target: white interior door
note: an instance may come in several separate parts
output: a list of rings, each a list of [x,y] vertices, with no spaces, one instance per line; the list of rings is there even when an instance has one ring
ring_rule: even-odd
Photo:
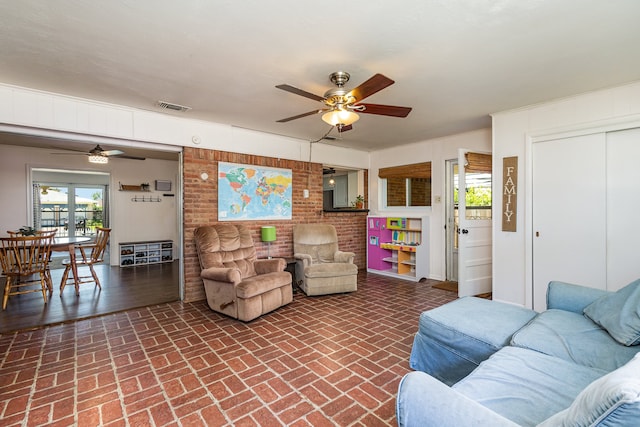
[[[488,178],[489,192],[491,188],[491,174],[466,173],[464,168],[467,150],[461,149],[458,156],[458,177],[459,181],[458,200],[459,229],[458,244],[458,291],[459,297],[471,295],[476,295],[492,291],[492,230],[491,207],[478,209],[467,206],[467,191],[480,186],[486,186]]]
[[[614,291],[619,289],[634,280],[640,277],[640,267],[638,261],[637,245],[640,240],[640,229],[634,225],[640,211],[640,197],[638,197],[638,188],[640,184],[640,168],[638,164],[640,157],[640,128],[607,133],[607,227],[607,290]]]
[[[548,282],[557,280],[604,289],[606,282],[606,208],[605,133],[536,142],[532,147],[533,177],[532,185],[533,199],[532,214],[533,234],[533,309],[539,311],[546,309],[546,294]]]

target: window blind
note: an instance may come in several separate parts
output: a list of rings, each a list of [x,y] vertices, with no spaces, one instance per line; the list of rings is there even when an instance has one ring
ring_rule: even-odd
[[[418,163],[384,168],[380,168],[378,176],[383,179],[398,178],[422,178],[431,179],[431,162],[421,162],[423,163]]]
[[[486,154],[469,152],[465,154],[466,162],[465,168],[465,172],[488,173],[492,172],[492,154]]]

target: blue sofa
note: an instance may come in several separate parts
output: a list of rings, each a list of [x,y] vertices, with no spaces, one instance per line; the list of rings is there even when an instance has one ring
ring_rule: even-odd
[[[399,386],[396,406],[398,426],[640,426],[640,286],[640,279],[614,293],[561,282],[550,282],[547,297],[547,310],[541,313],[507,304],[471,297],[463,298],[421,314],[419,324],[411,354],[410,365],[415,371],[405,375]]]

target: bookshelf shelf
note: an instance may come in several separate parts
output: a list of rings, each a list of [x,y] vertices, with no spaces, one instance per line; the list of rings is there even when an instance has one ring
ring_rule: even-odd
[[[379,274],[415,281],[428,278],[429,268],[428,239],[426,233],[428,226],[428,217],[416,217],[406,218],[369,216],[367,220],[367,272]]]

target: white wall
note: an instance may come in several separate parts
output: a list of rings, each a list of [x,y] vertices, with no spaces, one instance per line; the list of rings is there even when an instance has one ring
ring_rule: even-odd
[[[17,229],[31,223],[30,194],[30,169],[35,168],[52,168],[57,169],[110,172],[110,182],[111,226],[113,230],[110,240],[112,250],[118,247],[118,242],[147,240],[168,239],[178,242],[179,230],[177,210],[177,197],[164,197],[162,192],[138,193],[118,191],[119,183],[136,185],[149,182],[152,188],[155,180],[172,180],[174,195],[179,171],[178,161],[170,161],[149,159],[142,161],[115,158],[105,165],[93,165],[87,162],[87,156],[65,155],[51,155],[52,150],[6,145],[0,145],[0,207],[0,226],[4,228],[1,232]],[[137,203],[130,201],[134,195],[160,197],[162,201],[158,203]],[[111,256],[112,264],[117,265],[118,260],[117,256]]]
[[[457,158],[459,148],[488,152],[491,148],[491,131],[487,129],[480,130],[424,141],[409,145],[382,150],[371,153],[371,159],[369,169],[369,203],[370,215],[393,216],[430,216],[428,235],[430,247],[430,269],[429,278],[440,280],[444,280],[446,275],[445,252],[446,248],[445,221],[445,161]],[[432,175],[432,206],[425,208],[400,208],[386,209],[382,206],[380,182],[378,172],[380,168],[424,162],[431,161]],[[441,201],[436,203],[438,196]]]
[[[530,153],[532,141],[548,135],[569,135],[573,133],[587,133],[596,129],[603,130],[620,129],[640,124],[640,82],[619,87],[588,93],[533,106],[493,114],[493,205],[499,209],[502,203],[500,188],[502,181],[502,161],[503,157],[518,156],[519,186],[517,197],[517,232],[501,232],[500,212],[494,211],[493,252],[493,298],[528,307],[532,307],[531,248],[531,176]]]
[[[121,146],[144,147],[151,143],[157,148],[168,145],[174,147],[195,147],[259,155],[294,160],[309,161],[310,151],[314,162],[355,169],[364,169],[368,167],[368,152],[316,143],[311,150],[309,142],[277,135],[243,129],[227,125],[190,119],[173,115],[147,111],[8,85],[0,85],[0,131],[30,134],[39,134],[63,139],[82,140],[85,135],[94,135],[92,143],[101,142],[99,138],[107,138]]]

